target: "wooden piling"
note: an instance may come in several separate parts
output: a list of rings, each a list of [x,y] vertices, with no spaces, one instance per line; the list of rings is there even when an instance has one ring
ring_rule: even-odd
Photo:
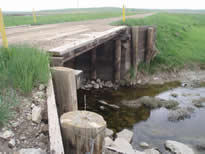
[[[139,27],[132,27],[131,34],[132,32],[132,65],[134,69],[135,72],[137,72],[137,70],[139,62],[138,52],[139,48]]]
[[[96,80],[97,76],[96,69],[96,48],[94,48],[93,50],[92,48],[91,55],[91,79]]]
[[[103,150],[103,146],[105,135],[106,126],[106,122],[104,121],[103,117],[95,113],[86,111],[72,111],[74,112],[69,112],[62,115],[60,119],[60,121],[62,129],[65,150],[66,154],[88,154],[86,153],[93,154],[102,154]]]
[[[120,81],[120,77],[121,63],[121,40],[116,40],[115,45],[115,50],[114,65],[114,69],[115,67],[114,71],[115,69],[114,78],[115,82],[119,82]]]
[[[79,110],[78,109],[77,100],[77,95],[76,82],[74,70],[68,68],[62,67],[53,67],[52,70],[52,74],[54,82],[56,97],[57,102],[59,111],[59,115],[61,115],[66,112]]]
[[[154,28],[153,27],[149,27],[147,31],[147,39],[146,46],[145,61],[148,65],[153,57],[152,54],[153,54],[155,42],[154,43],[155,39],[155,35],[154,37],[155,33]]]

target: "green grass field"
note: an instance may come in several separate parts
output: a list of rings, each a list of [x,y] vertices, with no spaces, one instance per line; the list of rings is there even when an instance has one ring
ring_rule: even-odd
[[[147,68],[152,72],[160,69],[163,70],[170,70],[174,68],[181,68],[185,66],[192,66],[192,64],[197,64],[204,65],[205,63],[205,15],[199,14],[176,14],[161,13],[142,19],[128,19],[125,24],[130,26],[143,25],[153,25],[157,27],[157,47],[160,52],[154,60],[152,61],[150,66],[145,68]],[[112,24],[119,25],[123,25],[122,21]]]
[[[85,9],[73,10],[69,11],[67,10],[63,10],[49,11],[51,12],[45,11],[41,11],[36,13],[37,15],[37,24],[50,24],[66,22],[77,21],[93,20],[98,19],[110,18],[114,17],[118,17],[122,16],[122,10],[118,8],[113,9],[103,8],[99,8],[98,10],[96,9]],[[22,14],[23,15],[17,15],[13,14],[11,15],[5,15],[4,18],[5,25],[6,27],[11,26],[23,25],[28,24],[33,24],[33,17],[30,15],[26,16]],[[136,13],[140,13],[140,11],[130,10],[128,10],[126,14],[127,16],[131,15],[135,15]]]

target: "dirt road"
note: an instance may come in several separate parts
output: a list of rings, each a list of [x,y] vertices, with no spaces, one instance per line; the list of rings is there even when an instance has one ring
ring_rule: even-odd
[[[71,22],[56,24],[43,25],[33,26],[22,26],[11,28],[7,28],[6,31],[9,44],[28,44],[39,47],[43,49],[47,50],[61,46],[78,41],[81,39],[85,39],[90,36],[95,34],[96,33],[101,33],[107,30],[109,30],[113,28],[113,26],[109,25],[112,22],[118,20],[122,18],[117,17],[119,18],[112,18],[100,20],[83,21],[79,22]],[[153,13],[147,13],[145,14],[140,14],[133,16],[127,17],[130,18],[142,18],[148,16],[153,15]],[[2,42],[0,38],[0,47],[2,43]]]

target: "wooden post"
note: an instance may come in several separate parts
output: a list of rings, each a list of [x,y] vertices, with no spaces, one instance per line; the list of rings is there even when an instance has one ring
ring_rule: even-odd
[[[56,94],[57,103],[59,108],[59,115],[61,115],[66,112],[79,110],[78,109],[77,101],[77,97],[76,82],[74,70],[68,68],[62,67],[53,67],[52,69],[52,73],[53,77],[55,90]]]
[[[93,50],[92,48],[91,55],[91,79],[96,80],[97,76],[96,69],[96,48],[94,48]]]
[[[131,66],[131,44],[130,39],[131,41],[130,37],[129,38],[123,41],[122,42],[122,46],[121,61],[121,79],[124,78],[122,79],[126,79]],[[129,29],[128,27],[125,34],[129,36],[130,36],[130,27]]]
[[[60,119],[60,123],[61,123],[64,140],[64,145],[66,154],[102,154],[103,150],[104,139],[105,137],[106,123],[103,118],[103,117],[95,113],[86,111],[72,111],[74,112],[69,112],[62,115]]]
[[[115,53],[114,64],[115,70],[114,68],[115,72],[114,76],[115,82],[119,82],[120,81],[120,77],[121,63],[121,40],[116,40],[115,45]]]
[[[155,36],[154,28],[153,27],[149,27],[147,31],[147,39],[146,46],[145,61],[148,65],[149,64],[153,56],[152,55],[152,51],[154,51],[154,38],[155,40],[154,34]]]
[[[139,27],[132,27],[132,65],[134,69],[135,72],[137,72],[138,65],[139,63],[138,56],[139,42]]]

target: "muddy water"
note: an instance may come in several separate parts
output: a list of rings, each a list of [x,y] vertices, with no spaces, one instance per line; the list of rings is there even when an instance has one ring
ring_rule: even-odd
[[[164,151],[164,143],[167,139],[172,140],[178,141],[192,146],[199,145],[205,145],[205,108],[197,108],[193,106],[192,101],[193,100],[205,97],[205,88],[182,88],[178,82],[175,82],[162,85],[157,85],[153,86],[151,85],[143,86],[135,88],[121,88],[117,91],[111,90],[78,91],[79,99],[79,103],[80,109],[83,109],[84,107],[83,95],[86,95],[87,105],[87,110],[93,111],[98,113],[102,115],[107,122],[108,128],[110,128],[116,132],[118,132],[125,128],[127,128],[133,131],[134,135],[132,143],[133,147],[140,150],[139,143],[142,142],[146,142],[154,147],[158,147],[162,151]],[[122,106],[120,102],[125,101],[135,100],[142,96],[154,96],[159,97],[165,99],[170,99],[175,100],[179,102],[181,107],[192,107],[196,110],[191,114],[191,118],[175,122],[172,122],[168,120],[169,113],[174,111],[163,108],[152,110],[142,107],[138,108],[138,109]],[[120,110],[115,110],[108,107],[102,108],[100,104],[96,101],[103,100],[111,104],[115,104],[120,106]],[[170,95],[174,94],[178,94],[176,98]],[[200,154],[205,153],[205,151],[201,151]]]

